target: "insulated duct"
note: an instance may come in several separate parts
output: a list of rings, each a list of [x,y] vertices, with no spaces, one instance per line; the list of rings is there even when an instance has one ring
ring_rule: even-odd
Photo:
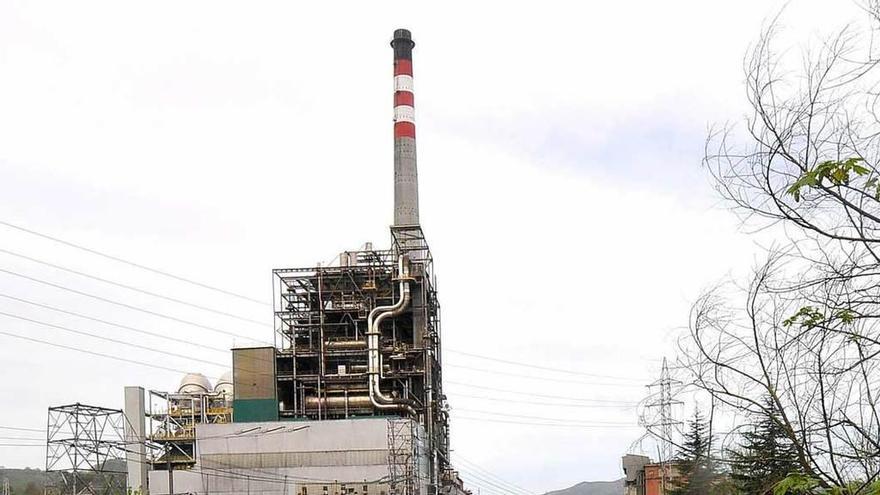
[[[403,312],[410,303],[410,286],[409,263],[405,255],[401,255],[398,259],[398,274],[400,298],[395,304],[388,306],[378,306],[371,311],[367,319],[368,329],[366,334],[368,351],[369,396],[375,408],[382,410],[404,410],[415,416],[417,414],[413,408],[406,399],[397,399],[384,395],[380,388],[380,380],[382,365],[380,349],[381,323],[385,318],[397,316]]]

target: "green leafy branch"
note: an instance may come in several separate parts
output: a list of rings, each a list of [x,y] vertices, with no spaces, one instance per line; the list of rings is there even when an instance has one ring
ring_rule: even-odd
[[[806,172],[788,188],[787,193],[793,196],[796,202],[800,201],[803,188],[816,188],[826,181],[836,186],[849,184],[852,176],[865,176],[871,174],[871,169],[860,164],[865,160],[856,156],[842,161],[828,160],[820,163],[812,170]],[[870,191],[876,199],[880,201],[880,181],[875,177],[868,180],[865,184],[866,189]]]
[[[880,482],[875,482],[860,490],[862,483],[856,482],[851,483],[847,486],[836,486],[828,488],[822,488],[819,480],[802,474],[793,473],[789,475],[774,486],[773,495],[880,495]]]
[[[812,329],[833,319],[835,319],[846,325],[853,323],[855,319],[855,315],[850,309],[843,309],[836,312],[830,319],[819,309],[812,306],[803,306],[794,315],[788,318],[783,321],[783,326],[788,327],[794,325],[798,325],[803,328]]]
[[[820,486],[819,480],[802,474],[795,473],[788,476],[775,485],[773,491],[773,495],[806,495],[818,493],[817,490]]]

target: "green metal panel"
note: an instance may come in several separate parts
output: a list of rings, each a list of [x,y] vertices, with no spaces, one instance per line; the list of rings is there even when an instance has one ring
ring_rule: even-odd
[[[253,422],[278,421],[278,403],[276,399],[235,399],[233,402],[233,422]]]

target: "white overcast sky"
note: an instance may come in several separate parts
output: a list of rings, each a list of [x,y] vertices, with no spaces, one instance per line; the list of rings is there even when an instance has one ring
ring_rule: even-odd
[[[448,353],[444,373],[453,413],[453,454],[536,492],[620,476],[619,459],[641,432],[635,428],[563,428],[473,420],[481,411],[592,422],[637,423],[634,409],[557,407],[483,400],[510,396],[459,384],[604,400],[639,401],[686,319],[689,305],[702,288],[753,263],[758,248],[716,199],[699,161],[708,124],[740,120],[745,111],[741,60],[763,21],[783,5],[776,0],[706,1],[532,2],[531,7],[509,2],[362,2],[84,1],[0,0],[0,219],[268,301],[271,267],[311,265],[368,241],[387,246],[392,201],[391,34],[399,26],[413,30],[422,222],[436,258],[446,349],[633,379],[611,387],[606,380],[533,373],[562,380],[525,379],[462,368],[524,373],[522,369]],[[174,389],[181,375],[0,336],[0,426],[42,428],[48,406],[78,401],[121,408],[123,386],[137,384],[161,390]],[[67,274],[0,252],[0,268],[260,339],[271,339],[271,310],[149,274],[0,226],[0,248],[264,321],[262,326],[209,314]],[[116,307],[0,272],[0,292],[220,348],[248,342]],[[223,367],[72,335],[0,315],[0,330],[218,377]],[[208,361],[229,362],[228,354],[170,342],[39,309],[0,296],[0,310]],[[793,1],[783,18],[792,39],[806,39],[861,14],[848,0]],[[44,466],[42,449],[0,446],[0,466]]]

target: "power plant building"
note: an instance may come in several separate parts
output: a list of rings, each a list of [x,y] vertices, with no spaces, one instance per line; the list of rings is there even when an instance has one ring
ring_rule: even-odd
[[[176,393],[150,392],[146,407],[142,389],[126,389],[126,417],[147,416],[150,426],[140,433],[157,451],[150,457],[148,480],[143,480],[143,469],[133,469],[137,454],[129,455],[129,488],[148,486],[152,495],[171,493],[342,495],[422,495],[467,493],[449,461],[449,415],[442,384],[440,312],[431,252],[419,222],[412,56],[414,45],[409,31],[401,29],[394,32],[394,217],[388,248],[374,248],[371,242],[341,253],[333,265],[274,269],[273,276],[275,346],[233,349],[233,372],[212,387],[203,375],[187,375]]]

